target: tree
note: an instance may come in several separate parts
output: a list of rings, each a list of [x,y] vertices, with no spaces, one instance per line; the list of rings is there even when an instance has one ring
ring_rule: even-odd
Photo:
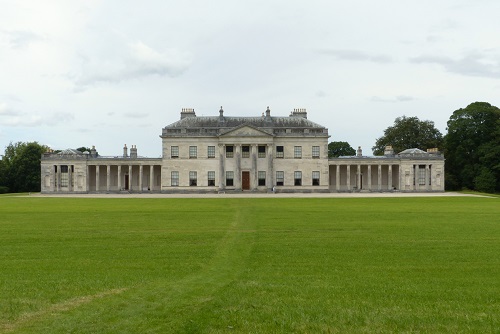
[[[330,142],[328,145],[328,157],[330,158],[342,156],[352,156],[356,154],[356,151],[350,146],[348,142],[338,141],[333,141],[335,142]]]
[[[416,117],[409,117],[403,116],[395,119],[394,125],[389,127],[384,131],[384,135],[376,140],[375,146],[371,147],[375,155],[383,155],[386,146],[391,145],[396,153],[398,153],[409,148],[418,148],[424,150],[431,148],[438,148],[442,146],[443,141],[443,137],[440,131],[434,127],[434,122],[429,120],[421,121]]]
[[[40,184],[41,180],[40,175],[40,163],[42,154],[47,151],[48,147],[41,145],[36,142],[29,142],[27,143],[21,142],[13,144],[11,143],[6,147],[4,156],[2,160],[2,171],[4,175],[2,178],[2,182],[4,182],[4,186],[8,187],[10,192],[19,192],[40,191]]]
[[[448,189],[460,189],[465,188],[491,192],[500,190],[500,109],[485,102],[475,102],[463,109],[459,109],[454,112],[448,121],[448,132],[445,137],[446,176],[455,182],[447,184]]]

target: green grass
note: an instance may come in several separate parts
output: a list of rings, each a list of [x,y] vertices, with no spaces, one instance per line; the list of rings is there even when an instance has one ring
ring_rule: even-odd
[[[427,333],[444,332],[499,333],[500,323],[500,203],[498,198],[451,197],[413,198],[381,198],[151,199],[103,199],[0,197],[0,333],[305,333],[386,332]]]

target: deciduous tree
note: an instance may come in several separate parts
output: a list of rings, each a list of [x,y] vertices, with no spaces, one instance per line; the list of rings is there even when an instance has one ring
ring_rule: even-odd
[[[352,148],[348,142],[340,141],[333,141],[335,142],[330,142],[328,145],[328,158],[343,156],[351,156],[356,154],[356,151]]]
[[[442,145],[443,137],[440,131],[434,127],[434,122],[429,120],[421,121],[416,117],[409,117],[403,116],[395,119],[394,125],[389,127],[384,131],[384,135],[377,139],[375,144],[372,148],[374,155],[383,155],[386,146],[391,145],[396,153],[397,153],[409,148],[418,148],[424,150],[431,148],[440,148]]]

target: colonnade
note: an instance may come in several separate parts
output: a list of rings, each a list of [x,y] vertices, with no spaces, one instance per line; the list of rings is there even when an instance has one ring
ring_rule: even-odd
[[[161,191],[161,165],[135,165],[131,164],[123,165],[98,164],[92,165],[86,165],[86,189],[90,192],[104,192],[127,191],[131,192],[156,191]]]
[[[388,191],[400,189],[400,182],[399,178],[400,172],[400,166],[395,164],[330,164],[330,190],[339,192],[342,191],[359,191],[363,190],[370,191]]]

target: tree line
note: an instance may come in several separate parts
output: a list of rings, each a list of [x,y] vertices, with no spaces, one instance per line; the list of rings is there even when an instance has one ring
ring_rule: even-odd
[[[396,153],[408,148],[418,148],[424,150],[431,148],[437,148],[443,152],[446,160],[445,165],[446,190],[457,190],[468,189],[491,193],[500,191],[500,109],[486,102],[476,102],[465,107],[454,111],[447,123],[447,133],[443,136],[432,121],[403,116],[396,118],[393,125],[386,128],[382,136],[376,139],[375,144],[372,148],[374,155],[382,155],[386,146],[391,145]],[[0,193],[11,192],[33,192],[40,191],[40,156],[50,148],[35,142],[8,144],[0,161]],[[328,144],[328,157],[349,156],[355,155],[356,151],[346,141],[335,141]],[[85,147],[81,147],[76,150],[85,151],[91,150]]]

